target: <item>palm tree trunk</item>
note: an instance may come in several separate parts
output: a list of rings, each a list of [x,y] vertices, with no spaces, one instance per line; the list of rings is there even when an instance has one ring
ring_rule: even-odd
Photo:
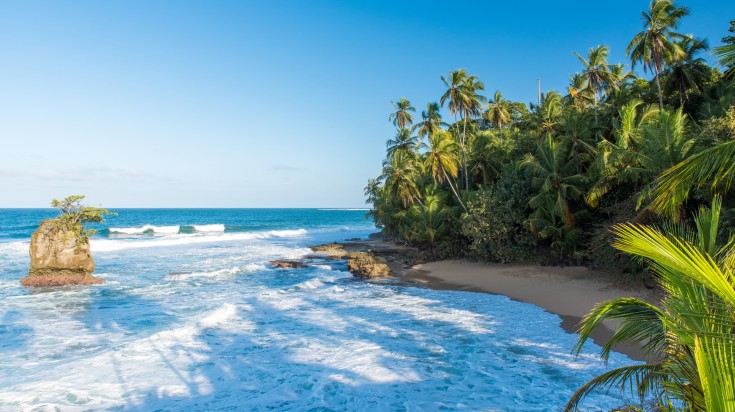
[[[659,73],[657,69],[655,71],[655,78],[657,86],[658,91],[659,103],[659,107],[662,112],[663,108],[662,93],[659,77]]]
[[[450,178],[446,172],[443,167],[440,166],[445,178],[457,200],[465,212],[467,213],[467,209],[461,199],[457,192],[457,191],[452,184]]]
[[[468,175],[467,170],[466,158],[465,149],[466,129],[466,125],[467,119],[464,115],[463,122],[463,129],[461,143],[462,160],[463,168],[463,174],[465,186],[465,191],[469,191]]]
[[[593,88],[594,112],[595,110],[595,126],[597,126],[598,122],[598,104],[597,93]]]
[[[425,205],[417,195],[413,195],[415,201],[416,201],[423,207],[425,207]]]

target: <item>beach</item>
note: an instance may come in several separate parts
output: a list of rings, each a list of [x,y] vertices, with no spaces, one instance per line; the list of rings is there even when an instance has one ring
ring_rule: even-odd
[[[520,264],[481,263],[458,260],[443,260],[414,266],[410,269],[400,272],[401,279],[420,283],[433,289],[470,291],[504,295],[512,299],[533,304],[559,316],[561,320],[561,325],[567,332],[576,333],[580,321],[597,303],[612,299],[624,297],[635,297],[654,304],[658,298],[654,291],[643,288],[633,289],[614,284],[607,280],[605,274],[591,270],[585,267],[561,267]],[[607,322],[593,334],[593,340],[601,346],[612,334],[615,326],[614,322]],[[615,345],[614,350],[623,353],[636,360],[646,360],[639,348],[628,345]]]
[[[349,251],[368,251],[376,255],[378,260],[388,265],[394,277],[406,282],[437,290],[451,290],[502,295],[517,301],[533,304],[561,317],[561,327],[569,333],[577,333],[579,324],[583,317],[598,303],[617,298],[632,297],[654,304],[660,300],[660,291],[648,288],[642,281],[622,280],[618,273],[597,271],[581,266],[544,266],[531,263],[511,264],[473,262],[466,260],[442,260],[412,265],[407,264],[421,254],[418,249],[382,238],[339,243],[340,249],[326,249],[325,255],[332,259],[345,259]],[[605,321],[592,335],[592,341],[601,346],[611,337],[617,324],[615,321]],[[619,343],[612,348],[636,360],[645,361],[645,356],[639,347]]]

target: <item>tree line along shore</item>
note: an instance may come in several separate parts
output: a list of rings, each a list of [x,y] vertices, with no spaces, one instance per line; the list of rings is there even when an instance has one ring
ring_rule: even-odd
[[[643,409],[735,411],[735,236],[735,197],[731,187],[735,178],[735,21],[723,29],[722,45],[710,49],[708,40],[676,31],[679,24],[689,13],[687,7],[670,0],[654,0],[642,13],[641,31],[632,34],[626,53],[630,62],[615,64],[608,61],[609,48],[603,44],[569,57],[579,60],[579,71],[570,75],[567,90],[541,93],[537,102],[528,104],[506,100],[500,90],[485,98],[483,80],[461,68],[440,77],[446,91],[419,112],[406,97],[394,101],[389,120],[396,128],[395,136],[389,139],[381,173],[364,187],[370,216],[385,234],[442,258],[468,258],[483,262],[546,262],[554,264],[579,264],[630,273],[632,278],[652,278],[666,295],[657,306],[632,297],[599,302],[582,321],[577,351],[603,321],[616,318],[621,324],[604,346],[603,359],[616,342],[640,344],[654,362],[612,370],[587,384],[574,395],[566,409],[573,411],[590,391],[622,387],[639,394]],[[712,67],[703,56],[711,52],[718,63]],[[642,68],[648,78],[640,77],[628,69]],[[448,110],[449,118],[442,117],[442,107]]]

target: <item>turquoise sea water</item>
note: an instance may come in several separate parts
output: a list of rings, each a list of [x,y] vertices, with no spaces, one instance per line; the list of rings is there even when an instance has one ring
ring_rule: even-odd
[[[211,411],[266,410],[312,411],[373,410],[377,411],[474,410],[551,411],[560,409],[578,386],[607,369],[633,363],[622,354],[613,354],[607,367],[596,358],[599,348],[591,344],[578,359],[568,354],[577,337],[560,329],[560,318],[537,307],[500,296],[456,291],[443,291],[354,281],[343,263],[327,262],[307,269],[277,270],[268,266],[268,260],[306,255],[308,245],[365,236],[377,231],[360,210],[271,209],[125,209],[96,228],[101,232],[90,241],[99,276],[107,281],[104,285],[28,291],[18,283],[28,270],[28,239],[40,220],[57,214],[51,210],[0,210],[0,410],[135,410],[206,410]],[[608,410],[624,402],[601,394],[587,402],[584,410]]]

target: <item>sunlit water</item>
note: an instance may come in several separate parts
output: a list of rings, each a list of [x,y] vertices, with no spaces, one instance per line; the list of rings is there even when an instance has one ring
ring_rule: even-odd
[[[560,318],[539,308],[501,296],[354,281],[343,263],[328,262],[306,269],[273,269],[266,264],[271,259],[298,257],[309,252],[307,245],[370,235],[376,229],[364,219],[364,211],[348,210],[120,210],[91,242],[98,276],[108,281],[101,286],[28,291],[18,283],[28,270],[28,239],[38,221],[55,213],[47,210],[0,210],[0,410],[168,410],[314,410],[397,410],[558,410],[579,386],[606,369],[633,363],[622,354],[613,354],[607,367],[598,360],[599,347],[590,344],[579,358],[569,354],[577,336],[560,329]],[[602,395],[588,399],[584,410],[608,410],[625,402]]]

